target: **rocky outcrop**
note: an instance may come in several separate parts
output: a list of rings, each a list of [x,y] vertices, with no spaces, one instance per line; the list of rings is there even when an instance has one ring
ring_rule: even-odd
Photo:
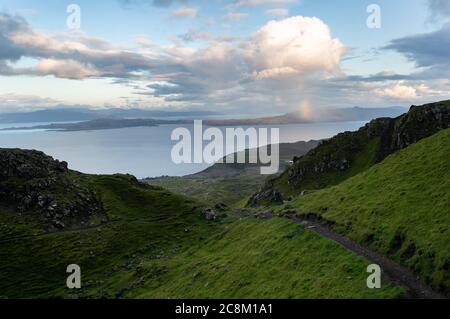
[[[202,210],[202,214],[205,218],[206,220],[213,221],[217,220],[219,218],[219,214],[215,211],[209,208],[206,208]]]
[[[65,173],[68,172],[67,162],[61,162],[50,157],[41,152],[32,150],[28,151],[17,149],[0,149],[0,178],[2,181],[9,178],[21,178],[25,179],[42,178],[61,173]]]
[[[272,187],[267,187],[266,183],[266,188],[255,194],[250,198],[248,202],[249,206],[254,206],[258,204],[266,202],[275,203],[283,203],[283,194]]]
[[[450,127],[450,101],[445,101],[419,106],[412,106],[408,112],[397,118],[381,118],[374,120],[355,132],[345,132],[323,142],[304,156],[294,158],[294,164],[278,178],[268,181],[259,192],[253,195],[247,203],[251,206],[266,202],[279,203],[285,195],[277,190],[277,184],[287,182],[282,189],[290,189],[291,193],[298,194],[307,189],[320,189],[340,182],[358,173],[383,160],[389,155],[436,133]]]
[[[204,218],[209,221],[217,221],[227,216],[227,214],[223,211],[219,211],[209,208],[204,208],[201,213]]]
[[[107,221],[102,206],[101,201],[95,190],[89,186],[84,177],[80,174],[69,170],[66,162],[61,162],[41,152],[15,149],[0,149],[0,205],[9,208],[18,213],[30,213],[35,215],[38,219],[46,224],[50,230],[71,228],[91,225]]]
[[[388,123],[385,124],[382,132],[375,136],[380,136],[380,146],[377,155],[377,162],[381,161],[386,157],[394,152],[404,148],[436,133],[442,130],[450,127],[450,101],[434,103],[421,106],[412,106],[409,112],[395,119],[391,119]]]

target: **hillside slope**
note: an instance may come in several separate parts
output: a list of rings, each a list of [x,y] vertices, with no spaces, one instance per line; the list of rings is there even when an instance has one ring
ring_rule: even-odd
[[[385,281],[382,289],[367,289],[366,282],[368,261],[332,242],[308,231],[293,222],[279,219],[267,220],[250,217],[224,217],[215,221],[208,221],[201,213],[202,209],[196,200],[174,194],[160,188],[141,184],[134,177],[126,175],[101,176],[85,175],[67,170],[66,164],[55,161],[38,151],[2,150],[3,155],[16,159],[7,161],[6,167],[20,167],[20,171],[9,170],[7,180],[14,181],[14,189],[34,193],[34,188],[21,187],[26,183],[16,180],[18,174],[31,166],[41,171],[42,175],[27,179],[27,183],[57,179],[48,189],[37,189],[54,198],[66,198],[66,207],[77,207],[78,197],[67,197],[65,192],[73,187],[95,192],[102,209],[100,213],[108,218],[100,223],[71,224],[61,217],[68,225],[64,228],[54,228],[51,220],[45,217],[46,207],[31,205],[19,212],[23,197],[14,196],[15,192],[2,194],[0,205],[0,298],[157,298],[231,297],[346,298],[394,298],[403,296],[403,290]],[[66,267],[71,264],[79,264],[82,274],[82,290],[69,290],[66,286]],[[74,209],[72,216],[79,216]]]
[[[114,285],[132,285],[129,275],[138,271],[137,256],[145,255],[149,257],[161,254],[168,256],[174,253],[179,247],[196,240],[202,233],[206,233],[211,229],[197,211],[196,202],[164,190],[138,184],[134,177],[121,175],[112,176],[83,176],[84,182],[97,191],[101,199],[108,221],[98,225],[55,231],[48,231],[47,226],[33,211],[20,213],[15,210],[0,209],[0,261],[0,296],[14,298],[69,296],[72,292],[65,288],[66,266],[75,263],[81,266],[84,289],[80,293],[99,298],[103,296],[116,297],[120,295],[120,290]]]
[[[224,204],[230,207],[239,207],[244,206],[250,195],[262,186],[267,178],[267,175],[261,175],[260,168],[261,164],[251,164],[248,160],[250,151],[246,150],[246,156],[247,162],[240,164],[235,163],[233,164],[217,163],[201,172],[195,174],[182,177],[170,177],[150,178],[142,181],[151,185],[160,186],[177,193],[197,198],[211,205]],[[313,140],[307,142],[285,143],[279,144],[280,164],[280,173],[290,165],[294,156],[303,155],[318,145],[318,141]],[[235,159],[238,153],[234,153]]]
[[[449,128],[391,155],[382,162],[336,186],[299,196],[280,210],[290,213],[296,212],[299,216],[323,220],[335,230],[363,244],[388,256],[412,269],[429,283],[448,294],[450,290],[450,175],[450,130]]]
[[[289,195],[301,194],[303,191],[319,189],[338,184],[346,179],[364,171],[375,164],[380,162],[389,155],[439,131],[450,127],[450,100],[418,106],[412,106],[409,112],[395,119],[385,118],[376,119],[355,132],[347,132],[339,134],[333,138],[323,142],[316,148],[305,155],[297,158],[293,166],[288,169],[280,176],[268,181],[264,187],[250,198],[249,205],[266,204],[272,202],[280,202]]]
[[[143,262],[143,269],[149,271],[163,267],[164,273],[153,281],[148,281],[139,289],[130,293],[129,297],[152,298],[235,298],[397,298],[403,295],[402,290],[387,282],[383,282],[382,290],[367,289],[366,282],[368,261],[355,255],[338,244],[323,238],[287,220],[275,219],[265,221],[252,218],[236,219],[231,218],[226,221],[219,232],[202,243],[194,245],[184,252],[165,262]]]

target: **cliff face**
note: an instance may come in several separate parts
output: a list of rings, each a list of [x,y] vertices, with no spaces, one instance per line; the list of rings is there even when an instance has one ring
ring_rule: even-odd
[[[31,213],[47,225],[50,230],[87,226],[106,221],[106,216],[103,212],[101,202],[95,191],[88,184],[84,177],[80,174],[69,170],[66,162],[61,162],[41,152],[15,149],[0,149],[0,207],[5,207],[17,213]]]
[[[0,149],[0,175],[1,181],[11,178],[22,178],[26,179],[43,178],[53,175],[54,176],[68,172],[67,162],[61,162],[50,157],[41,152],[32,150],[31,151],[16,149]]]
[[[444,101],[420,106],[412,106],[409,112],[395,119],[390,120],[388,124],[380,135],[381,139],[380,148],[377,159],[379,162],[394,152],[404,148],[436,133],[446,128],[450,127],[450,101]]]
[[[281,202],[289,195],[301,194],[305,190],[321,189],[338,183],[365,170],[375,164],[382,161],[391,154],[436,133],[441,130],[450,127],[450,101],[445,101],[419,106],[412,106],[409,112],[395,119],[387,118],[381,118],[374,120],[355,132],[344,132],[324,142],[304,156],[294,159],[294,165],[288,169],[280,176],[267,182],[261,190],[250,198],[249,205],[256,205],[268,202]]]

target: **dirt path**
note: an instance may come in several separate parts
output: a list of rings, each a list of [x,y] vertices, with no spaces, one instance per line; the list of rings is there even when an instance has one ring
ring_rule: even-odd
[[[386,279],[400,286],[405,290],[407,298],[416,299],[446,299],[446,296],[435,291],[425,284],[414,274],[408,269],[389,259],[381,254],[371,251],[366,248],[347,238],[334,232],[327,227],[317,222],[298,217],[291,216],[289,219],[306,227],[305,228],[340,244],[349,250],[361,256],[362,256],[381,267],[384,279]]]

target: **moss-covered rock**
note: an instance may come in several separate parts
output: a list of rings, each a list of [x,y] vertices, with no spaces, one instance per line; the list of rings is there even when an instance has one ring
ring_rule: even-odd
[[[72,228],[83,226],[91,226],[106,221],[106,216],[103,212],[102,204],[95,190],[90,187],[81,175],[68,169],[66,162],[61,162],[41,152],[32,150],[6,149],[0,149],[0,206],[9,207],[14,213],[30,213],[46,225],[49,230]]]

